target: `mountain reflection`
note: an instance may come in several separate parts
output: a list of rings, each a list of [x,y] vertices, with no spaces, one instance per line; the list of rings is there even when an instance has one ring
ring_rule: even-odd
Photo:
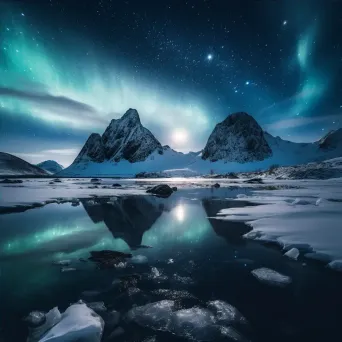
[[[86,200],[82,201],[84,208],[91,219],[95,223],[103,222],[114,237],[124,240],[131,249],[135,249],[142,244],[144,233],[148,231],[156,222],[164,212],[168,212],[172,215],[167,216],[168,225],[176,229],[171,222],[178,222],[177,230],[180,228],[189,234],[192,229],[196,230],[195,217],[191,219],[188,212],[190,210],[192,216],[196,207],[196,216],[203,221],[209,221],[210,225],[217,236],[224,238],[228,243],[235,244],[243,243],[242,236],[251,230],[249,226],[241,222],[231,222],[222,220],[212,219],[220,210],[225,208],[246,206],[247,203],[240,201],[211,199],[207,198],[200,201],[190,202],[173,199],[161,199],[150,196],[133,196],[129,197],[120,197],[109,199],[97,199],[97,202]],[[162,227],[160,232],[166,240],[165,229]],[[168,228],[166,231],[170,234],[175,233]],[[178,227],[182,223],[187,226]],[[188,220],[190,219],[195,224],[191,224]]]
[[[133,197],[121,197],[113,198],[109,201],[101,201],[94,204],[88,201],[82,201],[83,206],[91,219],[94,223],[104,222],[112,234],[114,238],[122,238],[132,250],[141,244],[143,235],[156,221],[164,211],[164,205],[154,197],[131,196]]]

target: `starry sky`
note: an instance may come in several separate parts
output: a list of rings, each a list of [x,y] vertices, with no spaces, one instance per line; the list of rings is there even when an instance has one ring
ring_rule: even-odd
[[[284,139],[301,142],[315,141],[332,129],[342,127],[342,2],[330,0],[240,0],[101,0],[34,0],[1,0],[0,5],[0,150],[15,154],[32,163],[53,159],[66,166],[71,163],[91,132],[102,133],[112,118],[118,118],[129,108],[137,108],[143,124],[163,143],[179,151],[197,151],[203,148],[214,126],[232,112],[245,111],[252,115],[265,130]]]

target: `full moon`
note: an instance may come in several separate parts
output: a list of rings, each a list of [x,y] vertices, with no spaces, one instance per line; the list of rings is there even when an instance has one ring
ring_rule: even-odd
[[[173,131],[172,136],[172,140],[175,144],[180,145],[184,144],[188,140],[188,136],[187,132],[183,129],[177,129]]]

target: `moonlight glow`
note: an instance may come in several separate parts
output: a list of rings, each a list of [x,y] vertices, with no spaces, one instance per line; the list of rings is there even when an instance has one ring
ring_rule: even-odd
[[[188,134],[186,130],[182,129],[177,129],[173,131],[172,136],[172,140],[174,144],[179,145],[184,145],[188,140]]]

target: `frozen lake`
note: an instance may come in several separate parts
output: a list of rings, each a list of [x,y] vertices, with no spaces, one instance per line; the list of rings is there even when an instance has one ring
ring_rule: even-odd
[[[118,325],[124,330],[114,341],[230,341],[234,340],[271,341],[310,341],[335,340],[339,338],[342,319],[342,273],[332,271],[316,261],[305,258],[302,249],[297,261],[284,256],[279,244],[268,245],[274,237],[277,226],[282,236],[292,236],[295,244],[296,232],[286,235],[285,228],[278,222],[271,230],[269,219],[278,218],[282,223],[292,212],[306,222],[322,211],[332,226],[336,220],[342,220],[337,183],[326,182],[316,187],[312,183],[291,185],[291,189],[271,189],[269,184],[246,187],[242,184],[224,184],[220,189],[213,189],[210,182],[184,184],[170,198],[160,198],[145,195],[145,189],[151,181],[138,183],[118,180],[104,180],[98,188],[88,188],[89,180],[80,182],[63,180],[62,184],[48,185],[48,180],[32,180],[25,186],[1,187],[1,194],[21,191],[20,204],[2,198],[2,207],[45,201],[48,191],[51,197],[80,198],[80,202],[52,203],[28,211],[0,215],[0,279],[1,283],[0,332],[4,341],[24,341],[28,335],[27,325],[22,319],[33,310],[48,311],[57,305],[61,311],[81,299],[86,302],[103,302],[108,310],[99,312],[105,322],[103,340],[107,341]],[[88,260],[91,251],[114,250],[132,254],[132,258],[127,258],[114,267],[105,267]],[[237,310],[244,319],[230,319],[215,310],[216,301],[222,301]],[[324,227],[326,235],[334,237],[333,251],[342,250],[342,236],[338,230]],[[244,238],[256,229],[266,236],[265,241],[256,241]],[[119,191],[100,187],[117,181],[124,186]],[[114,324],[109,317],[113,310],[120,312],[120,320]],[[308,231],[308,244],[315,245]],[[333,253],[326,246],[326,253],[333,259]],[[299,243],[305,244],[305,236],[300,235]],[[68,266],[57,265],[66,259]],[[37,196],[30,202],[29,193]],[[58,190],[58,197],[50,194]],[[303,201],[293,204],[299,198]]]

